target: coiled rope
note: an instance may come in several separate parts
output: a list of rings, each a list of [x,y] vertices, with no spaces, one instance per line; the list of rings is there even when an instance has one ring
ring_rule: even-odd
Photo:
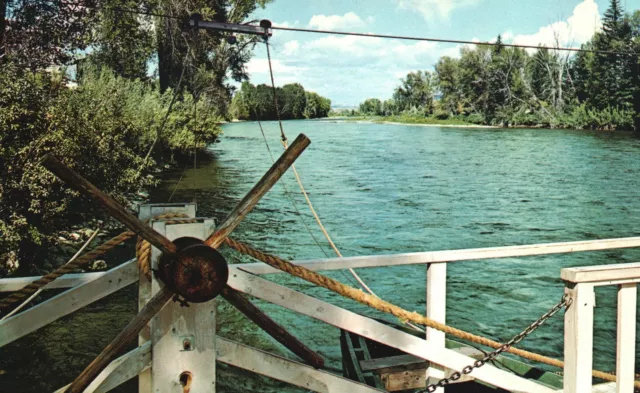
[[[232,248],[241,253],[248,255],[273,267],[285,272],[332,291],[342,296],[356,301],[379,311],[393,315],[401,319],[438,330],[464,340],[496,349],[503,347],[502,343],[455,328],[429,318],[415,312],[411,312],[377,297],[368,294],[339,282],[333,279],[275,256],[261,252],[247,245],[226,237],[225,243]],[[564,362],[560,360],[524,350],[511,347],[507,351],[522,358],[564,369]],[[613,374],[592,369],[592,376],[603,380],[615,382],[617,378]],[[640,382],[636,381],[635,386],[640,389]]]

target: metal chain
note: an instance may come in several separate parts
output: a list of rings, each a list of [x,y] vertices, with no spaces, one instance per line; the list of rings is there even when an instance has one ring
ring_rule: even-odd
[[[425,390],[421,391],[420,393],[430,392],[431,393],[435,392],[437,388],[446,386],[453,381],[460,379],[464,375],[471,373],[474,369],[479,368],[486,364],[488,362],[494,361],[499,355],[520,342],[534,331],[565,306],[567,307],[573,302],[566,293],[560,301],[547,312],[521,332],[499,348],[483,357],[482,359],[477,360],[471,365],[464,367],[461,372],[455,371],[449,378],[445,378],[434,384],[428,385]]]

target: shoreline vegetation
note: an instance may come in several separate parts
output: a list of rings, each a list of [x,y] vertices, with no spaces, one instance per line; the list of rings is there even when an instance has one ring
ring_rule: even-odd
[[[43,156],[50,153],[129,209],[148,195],[145,191],[158,184],[158,174],[164,170],[194,162],[194,154],[204,154],[208,145],[217,141],[221,131],[220,124],[227,119],[236,82],[248,81],[246,66],[260,37],[254,36],[228,37],[203,31],[185,31],[183,22],[191,14],[201,14],[206,21],[218,18],[234,24],[247,23],[255,10],[268,4],[271,0],[248,0],[211,3],[195,0],[187,7],[181,2],[167,4],[163,11],[177,17],[161,20],[150,14],[123,13],[112,7],[84,6],[81,0],[78,7],[52,7],[46,2],[15,2],[0,10],[0,17],[10,22],[0,28],[0,105],[0,277],[39,275],[59,266],[97,224],[102,219],[106,232],[114,221],[92,201],[73,191],[40,165]],[[132,10],[146,5],[134,1],[127,4]]]
[[[627,14],[618,0],[610,0],[609,7],[604,14],[602,30],[594,34],[591,40],[581,46],[584,51],[573,54],[565,51],[540,47],[536,50],[505,46],[500,35],[493,45],[462,46],[459,57],[442,57],[436,62],[434,71],[422,71],[410,72],[401,80],[390,99],[368,98],[357,109],[331,111],[333,116],[371,117],[373,122],[387,118],[406,124],[477,124],[511,128],[515,127],[605,130],[640,130],[640,72],[637,53],[640,53],[640,10]],[[558,37],[554,47],[560,47],[562,43]]]

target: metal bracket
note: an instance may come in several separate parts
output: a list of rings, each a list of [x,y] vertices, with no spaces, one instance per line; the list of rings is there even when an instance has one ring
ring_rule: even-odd
[[[234,33],[249,34],[267,37],[271,37],[272,35],[271,22],[267,20],[260,21],[260,26],[236,24],[210,21],[203,21],[200,14],[192,14],[188,22],[189,27],[196,28],[230,32]]]

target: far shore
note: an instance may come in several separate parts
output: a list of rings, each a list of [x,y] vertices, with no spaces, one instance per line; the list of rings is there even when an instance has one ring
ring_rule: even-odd
[[[379,124],[402,125],[428,127],[451,128],[504,128],[499,126],[486,125],[470,124],[449,124],[427,123],[398,122],[396,121],[374,120],[373,119],[369,120],[364,119],[358,120],[350,120],[349,118],[345,118],[339,117],[333,118],[329,117],[322,120],[333,120],[339,122],[364,123],[362,124]]]

